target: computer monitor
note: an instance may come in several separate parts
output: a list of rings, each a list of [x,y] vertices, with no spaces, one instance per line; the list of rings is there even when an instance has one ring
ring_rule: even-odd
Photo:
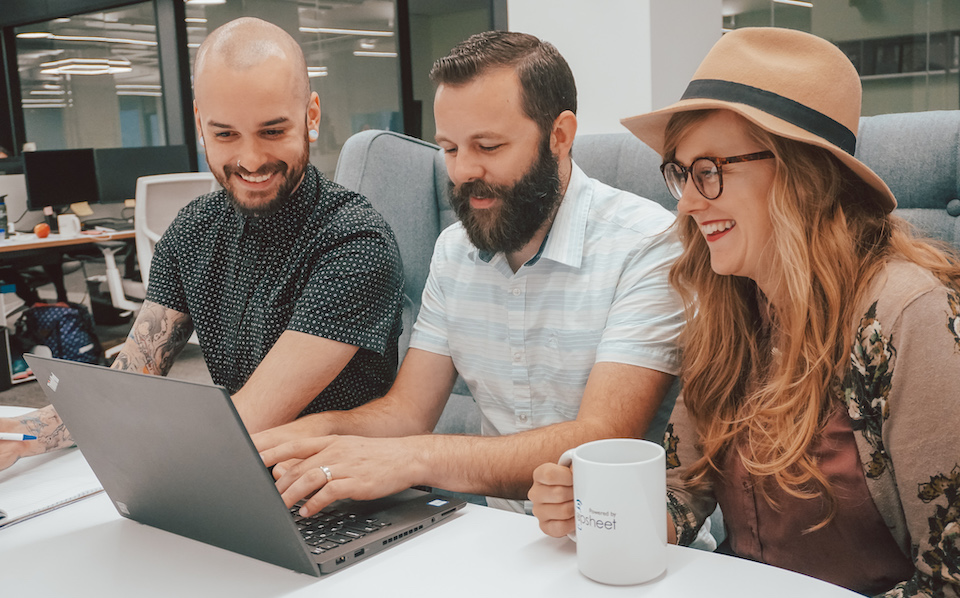
[[[0,158],[0,175],[8,175],[23,174],[24,170],[23,161],[22,157],[9,157],[5,158]]]
[[[99,198],[100,203],[117,203],[134,198],[137,179],[142,176],[186,172],[191,171],[187,145],[170,145],[129,148],[94,149]]]
[[[98,192],[93,149],[68,149],[25,152],[23,156],[29,210],[40,210],[46,207],[58,207],[80,202],[88,202],[93,203],[98,201]]]

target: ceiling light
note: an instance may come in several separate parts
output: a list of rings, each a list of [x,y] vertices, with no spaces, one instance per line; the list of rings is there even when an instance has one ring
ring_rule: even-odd
[[[362,50],[373,50],[376,46],[376,44],[372,42],[363,41],[359,44]]]
[[[789,5],[805,7],[809,8],[813,8],[812,2],[799,0],[772,0],[776,3],[786,4]]]
[[[225,4],[227,0],[186,0],[185,4],[192,5],[214,5]]]
[[[133,45],[156,46],[158,42],[149,40],[139,40],[127,38],[97,37],[99,36],[74,36],[58,35],[47,32],[26,32],[17,34],[16,38],[27,39],[48,39],[60,41],[74,41],[95,42],[125,44]]]
[[[130,90],[126,91],[118,90],[116,93],[117,96],[130,96],[153,97],[161,97],[164,95],[160,92],[137,90]]]
[[[199,17],[187,17],[183,20],[188,23],[199,23],[204,24],[208,22],[209,21],[205,18]]]
[[[93,75],[127,73],[133,70],[129,61],[125,60],[99,59],[71,58],[41,64],[41,74],[68,75]]]
[[[29,95],[65,95],[66,93],[63,89],[58,90],[42,89],[40,90],[31,90]]]
[[[354,56],[365,57],[389,57],[393,58],[398,56],[396,52],[364,51],[354,51],[353,54]]]
[[[161,90],[162,86],[158,84],[116,84],[115,88],[119,90],[123,89],[126,90],[140,89],[145,90]]]
[[[323,33],[330,34],[353,35],[379,37],[390,37],[394,36],[394,31],[368,30],[319,27],[300,27],[298,31],[305,33]]]
[[[328,75],[328,71],[326,66],[319,66],[317,67],[307,67],[308,75],[309,78],[318,77],[323,77]]]

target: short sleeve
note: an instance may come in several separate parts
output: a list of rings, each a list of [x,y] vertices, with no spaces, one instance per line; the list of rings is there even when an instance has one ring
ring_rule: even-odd
[[[326,246],[320,255],[300,296],[296,301],[295,309],[286,329],[322,337],[352,345],[383,355],[396,325],[402,303],[403,274],[399,252],[392,234],[386,228],[369,227],[338,236],[335,244]]]
[[[446,356],[451,356],[447,332],[447,322],[443,292],[440,281],[444,267],[447,261],[445,240],[450,233],[450,228],[442,233],[435,246],[423,292],[421,298],[421,305],[411,338],[410,346],[419,349]]]
[[[709,480],[696,489],[692,489],[685,480],[688,470],[702,455],[698,447],[696,429],[681,395],[677,400],[670,420],[665,431],[663,443],[666,455],[667,479],[667,511],[675,526],[679,546],[689,546],[697,539],[700,528],[716,508],[716,501]]]
[[[679,373],[680,357],[678,339],[685,322],[681,299],[668,281],[669,270],[682,251],[674,231],[670,231],[649,237],[630,257],[619,282],[597,352],[596,361],[616,362],[645,367],[673,375]]]
[[[188,313],[187,303],[181,269],[178,256],[185,230],[184,221],[185,216],[182,212],[167,229],[155,246],[153,255],[150,261],[148,287],[145,298],[164,307],[183,313]]]

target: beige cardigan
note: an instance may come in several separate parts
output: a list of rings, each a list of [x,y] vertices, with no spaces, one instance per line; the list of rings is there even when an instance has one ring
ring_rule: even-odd
[[[960,597],[960,290],[945,286],[927,271],[911,263],[897,261],[889,264],[873,286],[857,328],[850,370],[842,383],[838,399],[848,408],[869,491],[874,502],[900,548],[915,563],[915,574],[884,594],[889,597],[926,596]],[[668,508],[682,546],[693,541],[702,522],[713,512],[716,502],[709,486],[693,494],[683,486],[685,468],[700,458],[694,428],[681,398],[677,402],[663,443],[667,451]]]

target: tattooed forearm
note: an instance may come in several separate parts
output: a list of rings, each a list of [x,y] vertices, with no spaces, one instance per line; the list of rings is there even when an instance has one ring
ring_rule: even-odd
[[[27,428],[30,434],[37,436],[37,441],[43,448],[43,453],[58,449],[72,446],[74,442],[69,432],[60,418],[52,408],[37,410],[22,418],[18,421]]]
[[[192,320],[187,314],[166,308],[151,302],[145,302],[132,327],[125,345],[112,367],[118,369],[166,376],[176,357],[185,345],[193,330]]]

